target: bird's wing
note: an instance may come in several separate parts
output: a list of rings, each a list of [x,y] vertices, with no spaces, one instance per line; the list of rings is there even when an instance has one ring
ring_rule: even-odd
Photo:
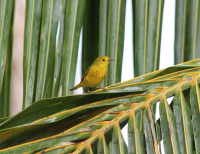
[[[82,77],[81,79],[81,83],[89,73],[89,72],[91,68],[91,65],[85,72]]]

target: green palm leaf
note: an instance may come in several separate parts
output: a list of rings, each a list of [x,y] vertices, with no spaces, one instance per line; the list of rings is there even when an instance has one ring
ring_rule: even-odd
[[[84,11],[85,4],[85,0],[69,0],[67,1],[66,12],[65,29],[64,40],[63,53],[62,72],[62,95],[65,96],[73,94],[73,92],[69,91],[70,89],[74,87],[75,78],[76,68],[78,53],[79,41],[81,28],[82,26],[82,22]]]
[[[111,85],[113,84],[121,81],[122,62],[124,42],[124,36],[125,18],[126,0],[110,0],[108,6],[108,26],[107,35],[107,56],[114,60],[113,62],[108,65],[108,71],[106,81],[106,86]]]
[[[36,102],[38,100],[46,97],[47,86],[48,82],[50,76],[49,75],[52,68],[54,51],[55,47],[56,34],[57,32],[59,15],[60,11],[57,10],[60,10],[60,0],[45,0],[47,1],[43,1],[42,17],[41,30],[40,47],[39,58],[38,63],[39,61],[38,68],[37,76],[36,91],[35,98]]]
[[[133,21],[134,27],[133,25],[134,47],[134,74],[136,77],[153,71],[158,70],[159,66],[160,44],[161,37],[162,17],[164,4],[164,0],[132,0],[133,6]]]
[[[82,75],[94,61],[98,56],[98,46],[99,40],[98,42],[99,36],[99,5],[100,1],[98,0],[95,1],[91,0],[86,0],[84,15],[83,20],[83,32],[82,55]],[[86,87],[83,89],[85,93],[86,91],[87,93],[87,89]],[[105,53],[104,57],[106,55]],[[93,89],[94,91],[94,88]]]
[[[13,36],[13,30],[14,10],[14,2],[13,0],[9,1],[4,0],[0,1],[0,60],[1,64],[0,71],[0,87],[1,91],[0,106],[0,117],[5,117],[9,116],[10,110],[10,94],[11,80],[11,76],[12,56]]]
[[[55,56],[55,63],[53,79],[52,96],[53,97],[57,97],[59,93],[61,82],[62,63],[63,52],[64,36],[65,24],[66,12],[66,8],[67,0],[62,0],[61,6],[60,21],[60,25],[59,23],[60,27],[59,32],[58,43]]]
[[[108,16],[108,0],[100,0],[99,13],[99,56],[103,56],[107,55],[106,48],[107,50],[107,30],[108,26],[107,28],[108,18],[107,20]],[[100,85],[100,87],[104,87],[106,86],[105,81],[105,79]]]
[[[199,53],[200,46],[198,42],[200,41],[200,29],[198,28],[200,24],[200,15],[199,17],[200,11],[200,4],[198,0],[189,1],[187,0],[176,0],[175,17],[175,33],[174,52],[175,61],[174,59],[175,64],[198,58],[200,58],[200,51]]]
[[[36,68],[38,52],[39,40],[39,33],[41,21],[41,19],[42,13],[41,15],[42,9],[42,1],[37,1],[27,0],[26,5],[26,14],[24,36],[24,49],[23,68],[23,83],[24,87],[23,100],[23,108],[25,108],[31,105],[33,101],[34,85]]]
[[[152,153],[157,153],[161,151],[160,144],[162,139],[165,153],[190,153],[194,151],[198,151],[198,137],[199,129],[196,129],[199,122],[199,107],[193,107],[199,103],[199,88],[200,78],[199,74],[200,68],[200,59],[198,59],[141,76],[126,82],[107,87],[107,91],[98,90],[90,94],[79,95],[39,100],[15,116],[5,121],[0,124],[0,143],[1,153],[22,153],[26,152],[51,153],[81,153],[85,151],[87,153],[108,153],[109,149],[111,153],[145,153],[145,151]],[[128,146],[127,146],[121,133],[121,128],[128,123]],[[152,110],[152,105],[159,103],[160,118],[155,121],[155,116]],[[143,125],[139,127],[136,117],[142,110],[143,121]],[[169,106],[167,98],[174,96],[175,97]],[[195,147],[191,142],[194,141]],[[171,70],[171,73],[165,73]],[[146,146],[143,145],[146,141]]]
[[[6,118],[0,118],[0,153],[85,153],[90,154],[97,153],[101,154],[112,153],[159,153],[163,152],[168,153],[200,153],[200,141],[199,137],[200,111],[199,89],[200,79],[199,73],[200,69],[200,59],[195,60],[157,71],[159,59],[162,18],[164,0],[132,0],[133,4],[134,36],[134,65],[136,78],[121,83],[121,78],[124,38],[124,29],[126,5],[126,0],[102,0],[98,1],[86,0],[46,0],[39,2],[32,0],[27,0],[26,7],[26,12],[23,69],[23,80],[24,84],[23,105],[24,110],[12,117],[9,117],[10,87],[12,56],[12,31],[14,11],[14,1],[1,0],[0,5],[0,51],[1,66],[0,85],[1,89],[0,100],[0,116]],[[175,40],[175,63],[181,62],[199,57],[199,20],[199,1],[177,0],[176,5]],[[80,32],[83,25],[83,44],[82,49],[83,73],[97,56],[106,55],[116,60],[108,66],[108,74],[102,86],[109,85],[105,91],[101,89],[88,94],[68,96],[73,93],[68,91],[74,86]],[[121,130],[128,123],[128,136],[124,138]],[[159,104],[159,117],[155,117],[155,108]],[[63,97],[57,98],[61,85]],[[162,142],[164,149],[160,149]],[[126,138],[129,144],[125,143]]]

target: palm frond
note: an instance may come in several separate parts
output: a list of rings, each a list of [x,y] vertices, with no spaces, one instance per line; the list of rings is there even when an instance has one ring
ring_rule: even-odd
[[[144,75],[131,80],[108,87],[106,91],[98,90],[90,94],[86,94],[56,98],[39,100],[15,116],[3,122],[0,126],[0,143],[1,153],[22,153],[26,152],[51,153],[84,153],[108,153],[109,150],[112,153],[161,153],[161,148],[160,144],[162,140],[165,153],[175,153],[186,152],[191,153],[200,150],[198,146],[199,141],[198,136],[200,129],[198,128],[200,120],[199,107],[200,100],[199,99],[200,94],[199,89],[200,77],[199,73],[200,69],[200,59],[185,63]],[[125,142],[121,130],[128,122],[128,146]],[[154,104],[159,104],[159,118],[156,119],[152,108]],[[137,119],[137,114],[142,113],[142,126]],[[172,101],[168,103],[168,97],[173,97]]]

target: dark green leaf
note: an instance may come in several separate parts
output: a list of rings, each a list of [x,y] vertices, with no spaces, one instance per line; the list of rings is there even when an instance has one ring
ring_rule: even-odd
[[[60,0],[45,0],[47,1],[43,1],[42,16],[41,32],[39,58],[38,70],[37,79],[36,94],[35,99],[36,101],[40,99],[45,98],[47,89],[47,85],[50,77],[50,70],[52,70],[52,64],[54,52],[54,47],[55,43],[59,17],[60,11],[57,10],[60,10]]]
[[[134,74],[136,77],[140,75],[144,74],[157,70],[159,67],[160,44],[161,36],[162,18],[163,12],[164,0],[148,0],[150,1],[143,0],[137,1],[139,0],[132,0],[133,6],[133,25],[134,23],[133,29],[134,39],[133,37],[134,43]]]
[[[109,1],[107,0],[100,0],[99,13],[99,50],[98,50],[99,52],[99,56],[103,56],[107,55],[107,32],[108,26],[107,28],[108,18],[108,5]],[[104,87],[106,86],[105,83],[106,83],[104,79],[103,81],[100,85],[100,87]]]
[[[8,51],[12,50],[12,46],[10,50],[8,47],[9,43],[10,43],[9,36],[11,36],[12,35],[10,31],[12,28],[10,27],[12,22],[13,17],[12,16],[14,9],[14,2],[15,1],[11,0],[9,2],[6,0],[1,0],[0,3],[0,63],[1,61],[0,68],[0,89],[2,89],[2,85],[3,81],[4,73],[6,62],[6,56]],[[12,57],[9,53],[8,55],[10,56],[9,59]],[[5,102],[8,104],[9,104],[9,102]],[[8,111],[8,108],[5,110]],[[4,86],[8,86],[10,85],[6,85]],[[11,40],[12,38],[12,37],[10,38]],[[4,107],[6,107],[5,104]]]
[[[11,20],[9,33],[8,44],[6,56],[6,62],[5,66],[4,75],[1,91],[0,98],[0,117],[6,117],[10,116],[10,102],[11,84],[11,78],[12,66],[12,62],[13,44],[13,31],[14,13],[14,4],[13,4]]]
[[[121,130],[118,124],[117,123],[115,127],[114,125],[112,137],[112,146],[111,153],[120,154],[126,154],[128,153],[126,144],[124,140],[122,135]]]
[[[99,34],[99,6],[100,0],[86,0],[84,15],[83,22],[83,34],[82,53],[82,74],[83,74],[98,56],[98,52]],[[84,88],[84,92],[87,92],[87,88]]]
[[[172,148],[170,137],[170,134],[168,125],[167,114],[166,116],[165,102],[163,99],[160,103],[159,108],[160,118],[161,128],[163,143],[164,148],[164,152],[167,154],[173,153]]]
[[[148,109],[147,107],[144,111],[144,115],[143,113],[144,119],[144,131],[146,142],[147,153],[155,154],[155,152],[153,144],[152,135],[152,131],[151,129],[149,115]]]
[[[64,38],[65,26],[66,10],[67,0],[62,0],[61,7],[60,19],[59,26],[60,24],[59,31],[59,35],[58,40],[56,53],[55,58],[54,76],[53,84],[53,88],[52,97],[57,97],[59,93],[61,83],[61,79],[62,63],[63,54]]]
[[[196,153],[200,153],[200,137],[199,139],[200,131],[200,126],[199,128],[200,122],[200,113],[199,115],[200,111],[199,108],[200,100],[198,99],[200,99],[199,95],[200,97],[200,92],[198,84],[195,82],[194,82],[191,87],[190,95],[191,109],[192,114],[193,126],[194,137],[195,145]]]
[[[65,96],[73,94],[73,92],[69,91],[70,89],[74,87],[75,79],[76,67],[78,55],[78,51],[80,34],[81,29],[82,25],[83,16],[84,12],[85,0],[68,0],[67,3],[66,14],[65,29],[64,42],[63,53],[62,72],[62,96]]]
[[[107,56],[112,59],[114,59],[108,66],[108,71],[106,81],[106,86],[111,85],[113,84],[121,81],[121,74],[122,66],[123,54],[124,40],[124,36],[125,18],[126,0],[111,0],[109,1],[108,18],[108,26],[107,45]]]
[[[23,72],[23,109],[24,109],[32,104],[33,98],[34,89],[35,79],[36,65],[37,61],[37,57],[39,46],[39,36],[41,22],[42,2],[43,1],[39,1],[27,0],[26,3],[25,25],[24,36],[24,43]]]

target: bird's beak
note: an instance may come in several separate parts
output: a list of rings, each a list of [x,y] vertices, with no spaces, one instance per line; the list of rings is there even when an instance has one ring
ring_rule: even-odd
[[[107,61],[113,61],[115,59],[110,59]]]

